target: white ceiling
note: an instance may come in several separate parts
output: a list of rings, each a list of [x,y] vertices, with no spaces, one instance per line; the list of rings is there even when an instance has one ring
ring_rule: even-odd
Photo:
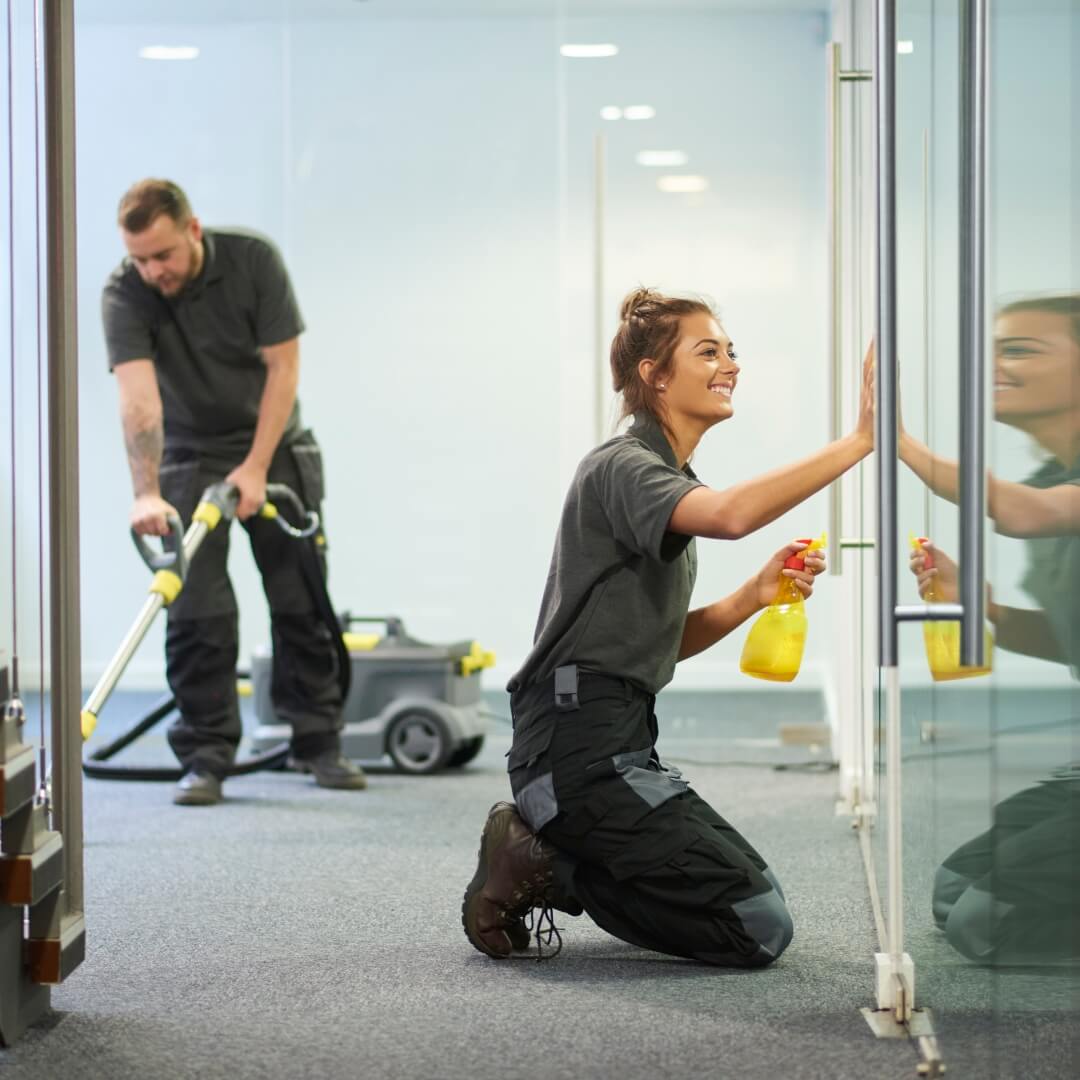
[[[296,21],[343,18],[384,18],[488,16],[492,17],[554,16],[579,17],[635,14],[714,13],[729,11],[827,11],[831,0],[187,0],[180,6],[173,0],[92,0],[75,4],[76,18],[80,23],[173,24],[277,21],[286,18]]]

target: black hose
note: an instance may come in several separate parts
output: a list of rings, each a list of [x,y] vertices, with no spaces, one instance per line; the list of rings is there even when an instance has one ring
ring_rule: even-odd
[[[351,687],[351,659],[344,641],[343,630],[348,628],[342,626],[334,609],[327,588],[323,562],[317,544],[318,533],[312,537],[301,541],[300,565],[302,574],[317,612],[331,635],[334,645],[338,668],[337,673],[342,704],[343,708]]]
[[[178,767],[163,767],[110,765],[104,764],[176,710],[175,697],[165,696],[128,730],[110,743],[91,753],[83,763],[83,774],[93,779],[176,782],[184,775],[184,770]],[[284,742],[250,758],[232,765],[226,773],[227,777],[243,775],[266,769],[275,769],[286,764],[290,750],[289,742]],[[242,678],[246,673],[237,673]]]
[[[175,697],[167,696],[162,699],[130,729],[112,742],[90,754],[89,762],[103,762],[110,759],[175,710]]]
[[[110,765],[88,760],[83,762],[83,771],[86,776],[95,779],[137,781],[153,781],[176,782],[184,776],[184,770],[178,767],[149,767]],[[264,770],[278,768],[285,765],[289,757],[290,745],[286,742],[244,761],[232,765],[226,773],[226,777],[234,777]]]

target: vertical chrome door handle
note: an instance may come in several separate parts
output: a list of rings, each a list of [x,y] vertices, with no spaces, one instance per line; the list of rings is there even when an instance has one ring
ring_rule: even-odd
[[[841,371],[842,349],[842,201],[841,87],[844,82],[858,82],[872,80],[871,72],[855,70],[846,71],[841,69],[841,46],[837,41],[827,45],[828,159],[827,179],[828,199],[828,265],[829,312],[828,343],[830,370],[830,440],[835,441],[842,436],[842,386]],[[865,542],[843,541],[842,502],[841,478],[829,486],[828,563],[829,571],[834,574],[842,574],[844,548],[870,546]]]

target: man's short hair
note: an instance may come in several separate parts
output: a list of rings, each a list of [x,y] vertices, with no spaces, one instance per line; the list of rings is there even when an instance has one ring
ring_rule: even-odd
[[[168,215],[179,226],[185,226],[193,216],[189,201],[181,188],[169,180],[149,178],[136,183],[123,195],[118,208],[118,223],[125,231],[135,234],[144,231],[162,214]]]

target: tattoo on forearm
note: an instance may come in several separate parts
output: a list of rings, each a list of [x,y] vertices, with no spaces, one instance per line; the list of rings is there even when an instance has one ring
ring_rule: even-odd
[[[157,423],[150,427],[125,431],[125,441],[135,494],[139,496],[146,494],[157,494],[159,490],[159,469],[163,448],[163,432],[161,424]]]

